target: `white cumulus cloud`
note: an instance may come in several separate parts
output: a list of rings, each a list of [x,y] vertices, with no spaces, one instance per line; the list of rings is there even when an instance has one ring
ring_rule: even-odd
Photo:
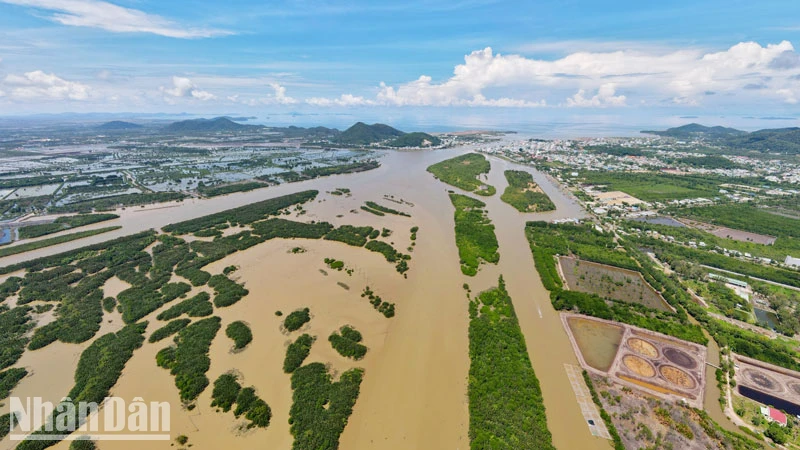
[[[174,38],[190,39],[195,38],[205,38],[222,35],[228,35],[233,33],[223,30],[188,28],[174,23],[160,16],[98,0],[0,0],[3,3],[25,6],[51,12],[49,19],[64,25],[97,28],[112,32],[129,33],[149,33]]]
[[[489,47],[466,54],[463,63],[454,67],[452,76],[437,82],[431,76],[423,75],[412,81],[395,85],[381,83],[374,100],[365,100],[357,104],[409,106],[469,106],[536,107],[547,106],[547,101],[569,107],[595,107],[625,106],[632,98],[638,104],[660,104],[665,101],[685,105],[696,105],[709,101],[768,102],[778,100],[790,103],[800,98],[800,56],[789,41],[764,46],[755,42],[742,42],[718,52],[706,52],[696,49],[669,50],[665,47],[642,47],[631,50],[575,52],[555,60],[535,59],[513,54],[507,55],[496,53]],[[306,100],[310,104],[348,106],[342,98],[315,98]],[[727,94],[723,96],[709,97],[709,92]]]
[[[269,95],[265,95],[258,97],[243,97],[238,94],[231,95],[227,97],[229,101],[242,104],[249,106],[272,105],[290,105],[298,103],[298,100],[288,95],[287,92],[286,87],[276,82],[271,82],[267,84],[273,93]]]
[[[305,102],[311,105],[318,106],[358,106],[373,105],[377,102],[363,98],[362,96],[357,96],[350,94],[342,94],[340,97],[336,98],[314,97],[306,99]]]
[[[18,75],[10,74],[5,77],[3,84],[10,90],[9,96],[15,99],[85,100],[89,98],[91,93],[91,88],[83,83],[67,81],[53,74],[48,74],[39,70]]]
[[[209,92],[201,90],[188,78],[183,77],[173,76],[172,80],[173,84],[172,88],[162,87],[160,88],[161,92],[168,96],[179,98],[192,98],[204,101],[215,99],[217,97]]]
[[[615,106],[624,106],[626,101],[626,96],[622,95],[616,95],[616,88],[614,83],[606,83],[599,87],[596,94],[590,97],[586,97],[586,91],[580,88],[577,93],[567,99],[567,106],[574,107],[592,107]]]

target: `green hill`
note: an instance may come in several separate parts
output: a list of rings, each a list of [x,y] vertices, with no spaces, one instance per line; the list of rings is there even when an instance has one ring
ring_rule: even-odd
[[[195,133],[218,132],[240,131],[258,127],[254,125],[245,125],[239,124],[225,117],[218,117],[213,119],[195,119],[176,122],[166,126],[163,130],[168,133]]]
[[[678,139],[692,139],[696,138],[717,139],[725,138],[747,134],[747,132],[735,129],[718,126],[708,127],[695,123],[691,123],[683,126],[671,128],[661,131],[646,130],[641,133],[652,134],[665,137],[672,137]]]
[[[406,134],[401,131],[387,125],[379,124],[368,125],[362,122],[358,122],[340,134],[335,140],[336,143],[351,145],[368,145],[385,141],[393,138],[397,138]]]
[[[654,134],[660,136],[686,140],[695,139],[704,139],[730,151],[741,152],[774,153],[792,155],[800,154],[800,128],[764,129],[749,133],[744,131],[717,126],[713,127],[707,127],[694,123],[675,128],[671,128],[664,131],[642,131],[642,133]]]
[[[111,121],[98,126],[97,129],[103,131],[122,131],[137,130],[143,128],[143,126],[138,124],[122,121]]]
[[[387,145],[391,147],[429,147],[441,145],[441,141],[439,138],[423,132],[412,132],[403,135],[388,143]]]
[[[800,154],[800,128],[767,129],[756,131],[737,138],[728,139],[726,145],[731,148],[747,149],[751,151],[757,151],[763,153],[769,152],[787,154]]]

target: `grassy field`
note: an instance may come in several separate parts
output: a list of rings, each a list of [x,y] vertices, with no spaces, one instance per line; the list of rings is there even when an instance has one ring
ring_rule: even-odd
[[[456,209],[455,214],[455,228],[456,242],[459,252],[462,273],[473,277],[477,272],[482,261],[496,264],[499,260],[498,244],[494,229],[484,210],[485,203],[467,196],[456,194],[450,194],[450,198]]]
[[[672,211],[675,215],[713,224],[750,232],[788,238],[800,239],[800,220],[776,214],[769,211],[750,204],[727,204],[705,207],[676,209]]]
[[[664,311],[671,311],[657,292],[636,272],[568,257],[560,257],[559,261],[565,278],[570,289],[593,294],[603,297],[625,302],[642,304],[647,307]]]
[[[517,209],[519,212],[534,212],[551,211],[556,209],[555,205],[534,181],[532,175],[526,171],[506,170],[504,174],[509,184],[502,195],[501,200]]]
[[[719,182],[699,177],[673,175],[657,173],[638,173],[616,172],[583,171],[579,174],[587,184],[606,186],[606,191],[622,191],[641,200],[651,202],[663,202],[680,199],[691,198],[710,198],[719,195]]]
[[[473,192],[480,195],[489,196],[494,195],[496,190],[493,186],[483,183],[477,179],[482,174],[488,174],[490,170],[490,164],[483,155],[473,153],[469,153],[431,165],[426,169],[441,181],[469,192]]]

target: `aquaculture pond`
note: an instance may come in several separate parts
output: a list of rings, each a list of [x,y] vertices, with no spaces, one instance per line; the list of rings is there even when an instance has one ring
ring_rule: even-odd
[[[594,320],[575,317],[572,317],[566,320],[573,336],[586,363],[590,366],[596,369],[604,372],[608,370],[613,362],[618,350],[624,331],[622,327]]]

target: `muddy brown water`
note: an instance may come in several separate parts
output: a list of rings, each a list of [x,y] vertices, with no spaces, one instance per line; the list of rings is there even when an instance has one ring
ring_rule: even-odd
[[[496,227],[501,257],[498,266],[484,265],[474,279],[460,273],[453,231],[453,210],[446,191],[460,191],[436,180],[424,170],[428,165],[467,151],[460,149],[434,152],[387,152],[379,169],[357,174],[336,176],[205,200],[193,199],[169,208],[131,208],[120,212],[123,230],[2,259],[2,265],[47,255],[313,187],[321,192],[317,200],[304,206],[309,212],[300,219],[388,227],[395,233],[389,238],[401,252],[410,244],[409,228],[420,226],[407,281],[381,255],[334,242],[301,240],[275,240],[235,254],[208,267],[215,274],[232,263],[241,267],[232,277],[245,284],[251,293],[237,304],[217,311],[224,326],[212,344],[210,380],[232,369],[241,377],[242,386],[254,386],[273,409],[271,427],[242,433],[232,413],[216,413],[210,406],[210,388],[201,394],[193,411],[182,410],[172,375],[155,365],[155,354],[170,341],[145,345],[133,355],[112,394],[127,398],[142,397],[147,401],[169,401],[172,405],[172,435],[185,434],[196,449],[251,448],[289,449],[292,441],[287,421],[291,400],[289,376],[281,372],[285,346],[303,331],[318,336],[308,361],[325,362],[336,375],[354,366],[366,369],[360,396],[341,439],[341,449],[469,449],[467,383],[469,366],[467,300],[461,284],[468,282],[474,293],[495,286],[502,273],[514,304],[534,368],[541,384],[554,444],[560,449],[608,449],[608,441],[592,436],[582,417],[563,364],[578,364],[573,349],[535,269],[524,231],[525,221],[583,217],[580,207],[542,173],[494,157],[488,180],[499,193],[483,200]],[[77,357],[86,345],[55,344],[25,355],[20,364],[35,373],[23,381],[13,394],[43,395],[54,402],[70,388]],[[523,214],[499,200],[500,194],[507,184],[502,171],[512,168],[529,171],[558,207],[554,212]],[[358,363],[338,356],[326,341],[329,334],[346,323],[362,331],[369,353]],[[224,334],[224,327],[235,319],[250,323],[255,341],[241,353],[230,353],[232,343]],[[281,332],[276,310],[286,312],[308,306],[314,318],[303,330],[288,335]],[[387,320],[359,295],[366,284],[386,300],[396,303],[397,316]],[[411,213],[411,218],[371,215],[357,209],[368,199]],[[353,275],[326,269],[328,276],[321,273],[325,256],[340,259],[355,270]],[[101,449],[141,448],[136,442],[100,442]],[[107,315],[103,328],[110,331],[120,326],[118,315]],[[324,193],[339,187],[351,188],[352,196],[334,196]],[[413,207],[382,200],[386,193],[413,203]],[[155,320],[158,310],[149,316],[148,334],[164,324]],[[170,442],[151,442],[146,447],[169,449]],[[290,255],[289,248],[303,246],[308,252]],[[0,448],[12,448],[7,441],[1,441]],[[115,292],[123,286],[109,285],[108,289]]]

